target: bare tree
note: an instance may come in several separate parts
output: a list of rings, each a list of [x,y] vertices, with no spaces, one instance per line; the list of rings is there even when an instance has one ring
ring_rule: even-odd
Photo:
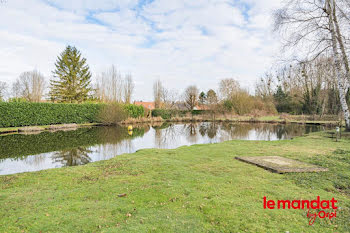
[[[11,92],[12,90],[12,96],[15,98],[20,98],[21,96],[21,84],[19,79],[17,79],[12,85]]]
[[[333,57],[334,65],[340,101],[346,123],[347,130],[350,130],[350,114],[345,95],[348,85],[350,75],[347,55],[345,51],[345,46],[342,40],[343,36],[339,23],[338,18],[344,18],[342,13],[336,3],[341,3],[344,1],[328,0],[309,1],[307,0],[291,0],[285,3],[283,8],[275,12],[275,29],[281,32],[281,35],[286,36],[285,48],[292,48],[295,55],[295,59],[306,62],[314,60],[322,54],[332,53]]]
[[[130,104],[131,100],[134,90],[134,84],[133,79],[131,74],[127,74],[125,77],[124,84],[123,97],[124,95],[124,103]]]
[[[273,95],[273,91],[275,82],[273,75],[270,73],[266,73],[256,84],[255,91],[255,95],[263,98],[264,99],[271,99]]]
[[[6,95],[8,86],[6,82],[0,81],[0,102],[3,101]]]
[[[187,109],[192,110],[193,110],[196,105],[198,100],[199,90],[196,86],[192,85],[192,86],[187,87],[184,93],[184,102]]]
[[[161,100],[164,105],[165,108],[170,109],[174,108],[177,100],[178,100],[178,94],[176,90],[172,89],[168,89],[163,87],[162,89]]]
[[[239,91],[240,87],[239,83],[235,80],[231,78],[227,79],[224,79],[220,81],[219,85],[219,89],[220,95],[222,99],[231,99],[235,92]]]
[[[160,108],[161,106],[162,99],[164,94],[164,89],[161,81],[159,79],[155,81],[153,85],[153,94],[154,98],[155,108]]]
[[[102,101],[105,102],[122,102],[123,90],[123,81],[121,75],[118,71],[114,65],[112,65],[106,72],[102,72],[99,76],[96,81],[96,97]]]
[[[208,90],[208,91],[206,95],[208,97],[206,98],[207,100],[208,105],[216,105],[218,102],[218,98],[216,92],[212,89]]]
[[[328,0],[328,4],[332,13],[332,17],[328,14],[329,21],[334,23],[334,27],[330,26],[330,30],[333,35],[332,34],[332,43],[334,43],[333,40],[333,36],[337,41],[338,42],[341,53],[341,57],[345,70],[347,78],[347,81],[350,82],[350,70],[348,56],[346,52],[346,50],[344,40],[346,40],[342,32],[340,23],[343,22],[344,25],[344,19],[346,19],[348,24],[350,22],[349,14],[344,14],[346,9],[349,13],[350,8],[350,4],[349,0],[338,0],[337,2],[334,0],[332,1]],[[339,14],[337,13],[337,9],[341,13]],[[347,24],[346,29],[349,30],[348,28],[349,24],[348,26]],[[340,20],[340,22],[339,23],[338,16]],[[327,5],[326,8],[327,10]],[[348,82],[347,85],[349,84]]]
[[[216,93],[213,89],[209,89],[206,95],[206,99],[207,105],[210,111],[212,118],[215,119],[215,111],[217,110],[218,106],[218,98]]]
[[[40,102],[42,98],[45,88],[46,83],[45,80],[44,76],[38,71],[36,70],[32,70],[34,71],[24,72],[22,73],[17,80],[14,85],[13,88],[18,88],[17,92],[19,93],[20,97],[25,98],[27,101],[32,102]]]
[[[325,7],[328,15],[329,23],[329,28],[331,33],[332,47],[334,59],[335,67],[336,74],[338,87],[340,100],[342,108],[344,113],[344,117],[346,124],[346,128],[349,132],[350,130],[350,114],[348,106],[346,100],[345,92],[345,88],[343,82],[346,80],[342,80],[343,76],[343,71],[342,67],[341,60],[338,50],[338,42],[340,47],[342,47],[341,40],[337,40],[337,36],[342,36],[336,32],[340,29],[338,28],[337,28],[335,0],[331,1],[332,0],[326,0],[326,7]],[[345,67],[346,73],[349,78],[349,72],[347,60],[347,57],[344,57],[344,53],[343,55],[343,62],[345,60],[347,61],[342,63]],[[334,28],[336,27],[337,29]]]

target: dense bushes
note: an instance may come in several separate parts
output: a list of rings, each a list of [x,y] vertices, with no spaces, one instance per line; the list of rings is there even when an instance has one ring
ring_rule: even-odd
[[[167,109],[155,109],[153,110],[152,111],[152,117],[162,117],[164,119],[169,119],[175,116],[176,115],[176,111],[175,110]]]
[[[207,113],[207,111],[205,110],[191,110],[193,111],[187,110],[183,110],[165,109],[155,109],[153,110],[152,111],[152,117],[161,117],[166,120],[166,119],[170,119],[176,116],[181,117],[183,117],[189,114],[194,115],[201,115]]]
[[[202,115],[203,114],[207,112],[204,110],[192,110],[191,113],[193,115]]]
[[[99,112],[101,108],[101,105],[95,104],[64,104],[42,103],[22,103],[20,102],[8,103],[0,103],[0,127],[16,127],[20,126],[41,125],[57,124],[70,123],[77,123],[98,122],[97,117]]]
[[[145,111],[143,106],[139,106],[131,104],[126,104],[128,105],[124,105],[124,109],[126,110],[128,116],[134,118],[143,117],[145,115]]]
[[[40,125],[60,124],[73,123],[97,123],[102,121],[99,117],[101,112],[104,108],[105,104],[76,104],[42,103],[16,102],[9,103],[7,102],[0,102],[0,127],[14,127]],[[144,115],[144,110],[142,106],[136,106],[131,104],[122,106],[129,117],[140,117]]]
[[[102,123],[108,125],[115,125],[122,121],[126,119],[128,115],[126,109],[121,104],[115,103],[112,103],[108,104],[104,104],[102,107],[98,116],[98,120]]]
[[[262,115],[267,114],[276,114],[277,112],[275,107],[272,101],[268,100],[267,101],[262,99],[261,98],[249,95],[249,93],[245,91],[241,91],[234,94],[231,98],[231,99],[224,100],[222,103],[222,107],[224,112],[231,112],[240,115],[256,114],[258,113]]]

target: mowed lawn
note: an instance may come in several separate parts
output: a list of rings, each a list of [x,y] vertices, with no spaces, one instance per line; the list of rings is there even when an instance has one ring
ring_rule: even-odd
[[[125,154],[110,160],[93,163],[84,166],[55,169],[37,172],[5,176],[0,176],[0,232],[288,232],[350,232],[350,140],[343,139],[339,142],[335,142],[324,133],[315,133],[290,140],[269,142],[257,141],[232,141],[216,144],[187,146],[172,150],[148,149],[132,154]],[[338,199],[337,217],[331,221],[318,218],[312,226],[308,225],[309,220],[306,216],[307,210],[277,210],[263,209],[263,196],[274,200],[315,199],[318,195],[323,199]],[[322,173],[276,174],[234,159],[235,156],[258,156],[260,155],[277,155],[295,159],[329,168],[329,172]]]

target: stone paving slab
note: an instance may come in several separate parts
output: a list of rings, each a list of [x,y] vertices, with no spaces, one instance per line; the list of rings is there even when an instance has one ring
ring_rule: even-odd
[[[304,172],[321,172],[328,171],[328,169],[327,168],[323,168],[318,166],[306,163],[291,159],[278,156],[255,156],[251,157],[235,157],[235,159],[252,164],[277,173],[281,173]]]

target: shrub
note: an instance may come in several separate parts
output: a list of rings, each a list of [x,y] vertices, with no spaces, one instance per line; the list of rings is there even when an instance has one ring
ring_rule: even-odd
[[[120,104],[116,103],[109,103],[111,104],[107,104],[103,105],[100,111],[98,118],[98,120],[104,124],[111,125],[115,125],[120,122],[126,119],[128,114],[127,113],[126,109]]]
[[[207,111],[203,110],[192,110],[191,113],[193,115],[201,115],[205,113]]]
[[[144,107],[143,106],[139,106],[131,104],[126,104],[128,105],[124,105],[124,108],[129,118],[130,117],[135,118],[144,117],[145,113]]]
[[[0,105],[0,127],[15,127],[37,125],[63,124],[70,123],[89,123],[98,122],[98,115],[103,105],[97,104],[65,104],[43,103],[15,102],[10,103],[6,102],[2,102]]]
[[[152,110],[152,117],[162,117],[164,119],[170,119],[176,115],[176,111],[175,110],[167,109],[156,109]]]
[[[29,102],[24,98],[14,97],[15,98],[10,98],[9,97],[8,102]]]

